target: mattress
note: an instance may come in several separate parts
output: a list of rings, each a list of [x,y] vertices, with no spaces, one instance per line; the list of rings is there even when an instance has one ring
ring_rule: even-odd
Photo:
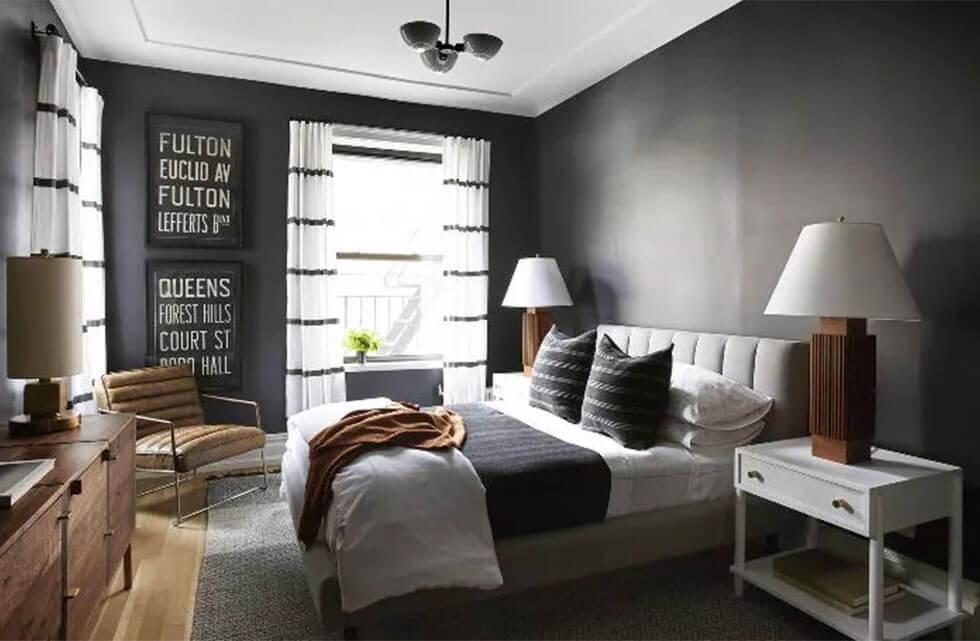
[[[642,450],[630,450],[605,435],[587,431],[547,412],[524,404],[500,401],[487,403],[492,407],[552,436],[572,444],[592,450],[602,456],[612,474],[607,519],[720,498],[733,494],[733,450],[692,451],[678,444],[666,443]],[[302,426],[290,419],[286,447],[282,465],[282,492],[287,502],[295,525],[302,511],[309,460],[308,442],[334,417],[325,415],[319,420],[313,419]],[[387,401],[384,397],[343,404],[343,413],[364,407],[374,407]]]

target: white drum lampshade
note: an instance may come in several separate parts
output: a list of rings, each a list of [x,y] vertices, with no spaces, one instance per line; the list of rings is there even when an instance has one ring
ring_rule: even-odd
[[[28,257],[8,257],[6,262],[7,350],[7,377],[17,379],[40,379],[25,385],[23,392],[24,414],[9,418],[8,427],[12,435],[29,435],[79,428],[80,422],[77,412],[66,410],[67,385],[59,379],[79,373],[82,369],[82,261],[76,258],[54,257],[44,253]]]
[[[522,362],[525,375],[530,375],[540,345],[553,323],[552,315],[546,308],[571,305],[572,301],[555,259],[548,257],[530,257],[519,260],[501,305],[508,307],[522,307],[526,309],[522,319]]]
[[[7,377],[15,379],[43,379],[69,376],[80,373],[82,366],[82,261],[74,258],[31,256],[31,257],[7,257]]]
[[[803,228],[765,310],[766,314],[820,317],[820,325],[810,342],[810,383],[809,428],[814,456],[846,464],[869,461],[875,426],[876,337],[867,333],[867,319],[918,320],[919,312],[882,225],[866,223],[848,223],[841,219],[836,222],[813,224]]]

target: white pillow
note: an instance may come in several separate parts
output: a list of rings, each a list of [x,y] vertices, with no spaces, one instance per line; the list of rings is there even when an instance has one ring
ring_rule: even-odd
[[[772,407],[773,399],[736,381],[711,371],[675,361],[673,365],[668,402],[667,414],[703,428],[724,431],[741,429],[762,420]]]
[[[733,448],[749,444],[761,433],[765,426],[765,421],[757,421],[745,427],[733,430],[723,431],[702,428],[671,416],[667,416],[662,420],[660,433],[664,439],[680,444],[692,450],[703,449]]]

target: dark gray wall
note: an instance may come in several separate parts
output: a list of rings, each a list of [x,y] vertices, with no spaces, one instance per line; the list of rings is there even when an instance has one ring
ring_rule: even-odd
[[[6,0],[0,4],[0,119],[0,420],[20,411],[20,385],[6,379],[6,290],[5,257],[13,255],[25,255],[30,249],[30,227],[32,203],[35,116],[40,62],[39,45],[30,35],[31,20],[43,27],[52,22],[63,31],[61,23],[49,3],[35,0]]]
[[[973,401],[980,379],[980,42],[980,3],[743,2],[536,119],[540,216],[543,250],[556,256],[570,280],[577,308],[561,318],[580,327],[601,321],[804,338],[815,328],[812,320],[762,316],[763,309],[802,225],[837,218],[883,222],[926,319],[921,323],[873,323],[879,342],[878,444],[963,465],[966,469],[968,534],[978,535],[976,502],[980,480],[980,444]],[[967,551],[976,577],[978,554]]]
[[[498,306],[516,260],[537,250],[537,227],[533,213],[533,122],[526,118],[428,106],[120,64],[87,60],[82,64],[88,80],[105,96],[103,135],[104,187],[108,259],[108,363],[112,369],[143,366],[146,352],[144,266],[146,259],[236,259],[245,262],[244,328],[242,338],[243,382],[241,395],[261,401],[269,432],[284,430],[285,294],[285,216],[289,118],[297,118],[478,137],[492,141],[489,344],[489,371],[514,370],[520,366],[520,322],[518,313]],[[151,112],[238,121],[244,124],[244,178],[245,248],[240,250],[170,250],[145,247],[146,177],[145,118]],[[413,371],[349,375],[350,397],[376,395],[381,388],[386,395],[427,403],[435,401],[431,374],[419,379]]]

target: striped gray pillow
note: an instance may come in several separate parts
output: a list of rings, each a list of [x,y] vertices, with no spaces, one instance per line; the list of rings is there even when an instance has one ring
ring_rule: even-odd
[[[575,337],[569,337],[553,326],[544,339],[534,362],[530,385],[529,402],[531,406],[543,409],[570,422],[578,423],[580,419],[584,392],[594,357],[597,332],[594,329]]]
[[[599,342],[586,387],[582,411],[582,426],[586,429],[606,434],[630,449],[643,449],[653,445],[658,435],[658,424],[666,409],[672,369],[672,345],[666,349],[643,356],[629,357],[605,334]]]

